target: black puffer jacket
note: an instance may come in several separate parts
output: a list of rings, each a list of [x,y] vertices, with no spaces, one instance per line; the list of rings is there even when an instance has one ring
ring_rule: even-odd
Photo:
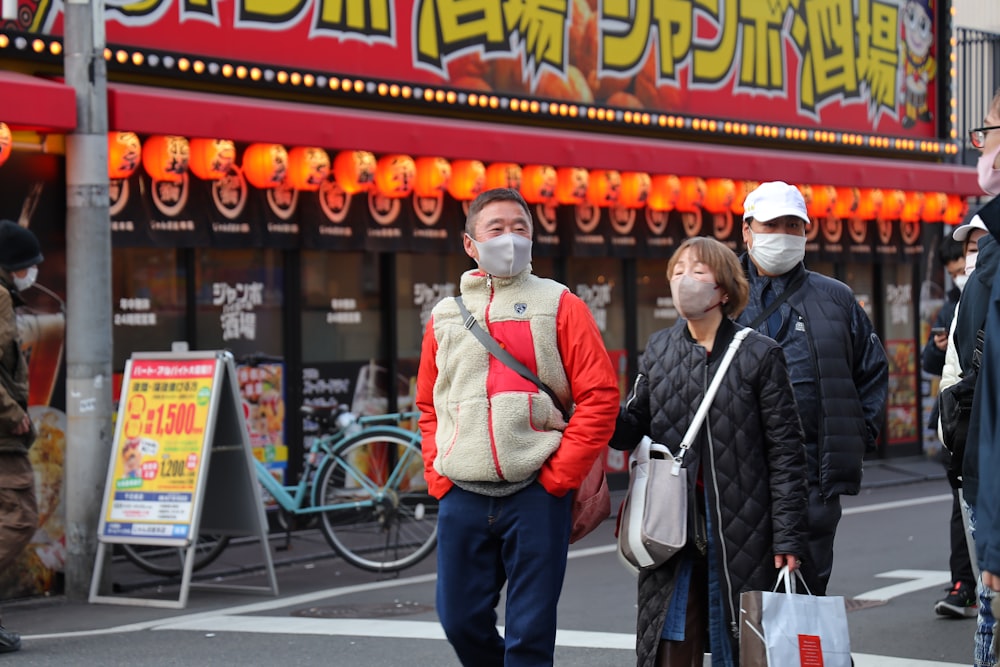
[[[707,509],[714,529],[709,537],[717,560],[711,564],[720,583],[733,655],[737,655],[739,594],[745,590],[770,590],[775,580],[774,554],[805,556],[807,488],[804,451],[799,418],[782,351],[773,340],[752,332],[740,347],[715,397],[704,426],[685,459],[693,509],[699,473],[707,492]],[[632,450],[644,434],[676,450],[737,328],[731,320],[723,319],[710,355],[690,337],[685,320],[652,335],[642,356],[633,390],[620,414],[611,447]],[[676,558],[659,569],[640,573],[637,652],[640,666],[654,664],[657,645],[674,585]],[[694,548],[696,519],[689,518],[689,548]]]
[[[749,302],[737,321],[747,326],[763,309],[762,292],[770,281],[780,286],[779,293],[795,281],[804,280],[803,284],[781,307],[783,324],[774,337],[785,351],[797,403],[801,412],[811,481],[818,484],[823,497],[828,498],[843,494],[854,495],[860,491],[863,459],[867,452],[873,451],[885,417],[888,389],[888,362],[884,348],[870,320],[846,284],[807,269],[801,264],[782,276],[767,278],[758,274],[745,253],[741,258],[750,283]],[[758,330],[766,331],[766,322]]]

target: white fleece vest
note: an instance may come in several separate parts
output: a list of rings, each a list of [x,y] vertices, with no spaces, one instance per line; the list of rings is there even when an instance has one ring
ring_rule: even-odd
[[[529,382],[503,372],[506,379],[491,397],[488,393],[491,354],[466,327],[455,300],[448,297],[433,309],[434,331],[438,346],[436,361],[438,375],[434,390],[434,403],[437,414],[437,456],[433,465],[439,473],[457,482],[520,482],[534,474],[559,446],[565,423],[551,399]],[[568,409],[572,402],[567,379],[558,349],[556,325],[560,298],[567,288],[559,283],[532,275],[529,269],[512,278],[492,278],[492,291],[487,286],[487,278],[477,271],[469,271],[461,277],[461,292],[466,306],[482,328],[487,326],[487,307],[490,326],[505,322],[528,322],[531,333],[538,377],[552,389]],[[529,359],[519,359],[530,367]]]

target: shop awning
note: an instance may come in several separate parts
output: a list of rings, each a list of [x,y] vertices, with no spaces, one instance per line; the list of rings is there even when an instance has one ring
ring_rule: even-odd
[[[749,180],[784,180],[792,183],[943,192],[970,196],[981,194],[973,167],[898,160],[821,155],[805,150],[800,151],[731,147],[573,131],[407,115],[325,105],[296,103],[114,83],[109,87],[109,130],[128,130],[142,134],[179,134],[191,137],[219,137],[241,142],[264,142],[366,150],[376,153],[401,152],[416,156],[434,156],[560,166],[572,166]]]
[[[33,130],[55,132],[69,132],[76,128],[77,122],[75,90],[64,84],[13,71],[0,71],[0,86],[4,92],[0,96],[0,120],[15,130]]]

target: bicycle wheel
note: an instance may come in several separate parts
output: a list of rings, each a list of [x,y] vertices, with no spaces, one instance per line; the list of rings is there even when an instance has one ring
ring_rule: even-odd
[[[173,547],[150,545],[140,545],[120,544],[122,551],[128,560],[144,570],[153,574],[168,576],[180,576],[183,571],[185,549],[180,547]],[[230,538],[226,536],[204,535],[198,535],[194,557],[193,571],[198,571],[213,562],[219,556],[229,543]]]
[[[346,561],[359,568],[374,572],[395,572],[417,564],[436,547],[438,501],[428,494],[423,475],[423,462],[417,438],[404,436],[400,432],[375,427],[366,429],[339,445],[323,464],[313,498],[316,506],[339,505],[344,507],[320,512],[320,527],[330,545]]]

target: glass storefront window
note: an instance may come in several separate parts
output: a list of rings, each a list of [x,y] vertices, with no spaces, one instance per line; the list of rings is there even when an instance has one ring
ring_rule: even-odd
[[[650,336],[658,330],[672,326],[678,317],[670,292],[669,282],[666,278],[667,259],[638,259],[637,263],[636,298],[637,311],[636,315],[637,325],[637,348],[641,354],[644,349]]]
[[[187,279],[177,249],[130,248],[113,250],[112,292],[114,371],[124,371],[125,362],[135,351],[170,351],[172,342],[185,340],[185,294]]]
[[[230,349],[236,357],[257,352],[277,355],[283,352],[282,322],[283,290],[282,258],[278,251],[271,249],[200,249],[197,254],[196,273],[196,317],[197,329],[195,350]]]
[[[628,382],[627,355],[625,339],[625,315],[624,304],[625,290],[622,278],[621,260],[612,258],[571,258],[567,263],[567,286],[588,305],[594,317],[612,361],[618,374],[619,388],[624,397]]]
[[[305,363],[341,361],[366,361],[378,355],[381,348],[381,288],[377,256],[361,253],[332,253],[328,251],[302,251],[302,301],[301,324],[302,358]]]

